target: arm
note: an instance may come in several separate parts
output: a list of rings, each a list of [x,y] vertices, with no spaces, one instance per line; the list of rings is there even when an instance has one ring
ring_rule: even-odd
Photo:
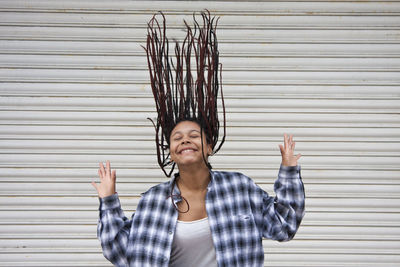
[[[105,169],[102,163],[100,163],[99,175],[100,179],[100,184],[92,183],[98,193],[100,203],[99,212],[100,214],[98,223],[97,234],[102,246],[104,256],[116,266],[129,266],[126,257],[126,250],[129,233],[132,221],[127,219],[122,211],[118,195],[115,190],[116,176],[116,171],[111,172],[110,162],[108,161]]]
[[[277,180],[274,185],[275,197],[271,197],[265,192],[263,192],[263,216],[264,220],[263,235],[268,238],[280,241],[288,241],[292,239],[296,233],[299,227],[304,214],[305,199],[303,183],[302,184],[300,173],[300,166],[287,166],[281,165]]]
[[[121,208],[120,202],[117,193],[110,196],[99,198],[100,204],[99,210],[100,214],[98,223],[97,236],[101,243],[103,254],[106,258],[116,266],[128,266],[126,251],[130,229],[131,227],[132,221],[127,218]]]
[[[272,197],[256,185],[255,198],[253,198],[260,213],[258,224],[263,236],[274,240],[283,241],[287,241],[293,238],[299,227],[304,214],[305,199],[304,188],[301,178],[300,171],[300,166],[297,165],[297,160],[301,157],[300,153],[296,156],[293,155],[295,144],[292,136],[288,137],[285,133],[284,138],[284,145],[279,145],[282,157],[282,162],[277,179],[274,185],[275,197]]]

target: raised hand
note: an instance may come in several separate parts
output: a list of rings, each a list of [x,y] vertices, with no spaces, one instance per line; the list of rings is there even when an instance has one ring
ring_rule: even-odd
[[[100,179],[100,184],[96,184],[93,180],[92,183],[93,187],[97,190],[98,194],[99,197],[102,198],[115,194],[116,190],[116,170],[111,171],[110,161],[107,160],[106,167],[105,169],[102,162],[99,163],[100,168],[99,168],[98,172]]]
[[[282,165],[287,166],[296,166],[298,160],[301,156],[301,154],[294,155],[295,146],[295,142],[293,140],[293,134],[288,137],[285,133],[284,135],[284,145],[280,144],[279,147],[281,152],[282,160]]]

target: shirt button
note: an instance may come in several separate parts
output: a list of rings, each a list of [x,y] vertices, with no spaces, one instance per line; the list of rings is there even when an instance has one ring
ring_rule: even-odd
[[[171,235],[174,233],[171,231],[169,231],[168,234]]]

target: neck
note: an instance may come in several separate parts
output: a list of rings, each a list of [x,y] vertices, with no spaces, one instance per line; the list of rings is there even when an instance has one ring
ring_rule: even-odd
[[[179,169],[179,179],[178,183],[180,187],[180,190],[197,191],[202,191],[206,189],[209,183],[210,179],[210,172],[207,166],[206,167],[205,164],[201,167],[190,167],[180,166]]]

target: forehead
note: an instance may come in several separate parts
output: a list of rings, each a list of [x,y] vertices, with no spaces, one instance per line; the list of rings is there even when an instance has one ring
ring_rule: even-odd
[[[177,132],[189,132],[195,130],[200,132],[200,127],[196,122],[188,121],[183,121],[179,123],[174,127],[174,128],[171,133],[171,135],[172,135]]]

